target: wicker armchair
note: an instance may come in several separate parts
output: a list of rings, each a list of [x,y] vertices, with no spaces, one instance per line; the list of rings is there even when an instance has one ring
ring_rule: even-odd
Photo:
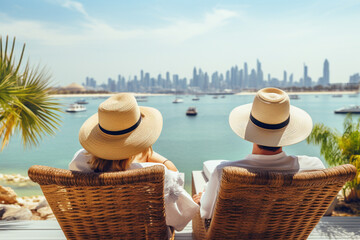
[[[317,224],[337,194],[346,182],[353,179],[356,173],[356,169],[353,165],[348,164],[327,169],[293,174],[287,174],[279,172],[254,171],[236,167],[227,167],[223,169],[222,179],[213,217],[210,224],[201,219],[199,213],[193,218],[193,234],[196,239],[306,239]]]
[[[128,171],[108,173],[85,173],[66,170],[43,166],[33,166],[29,169],[28,174],[31,180],[39,184],[65,235],[69,239],[165,239],[169,236],[165,220],[165,215],[163,191],[164,181],[164,168],[160,166],[156,166]],[[171,234],[174,239],[174,230]]]

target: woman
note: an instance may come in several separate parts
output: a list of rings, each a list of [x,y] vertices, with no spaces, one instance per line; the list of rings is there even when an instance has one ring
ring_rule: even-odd
[[[133,95],[126,93],[121,93],[113,96],[101,103],[96,114],[87,119],[80,129],[79,136],[79,140],[84,149],[80,149],[75,155],[69,166],[69,170],[88,172],[98,172],[123,171],[151,166],[159,164],[165,167],[164,193],[166,218],[167,225],[172,226],[179,231],[183,229],[198,210],[198,205],[192,200],[190,196],[182,187],[182,181],[175,165],[169,160],[152,150],[152,146],[160,135],[162,128],[162,117],[160,112],[154,108],[146,107],[139,107]]]

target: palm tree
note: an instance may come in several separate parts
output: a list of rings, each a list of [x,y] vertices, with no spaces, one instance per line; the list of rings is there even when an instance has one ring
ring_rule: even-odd
[[[357,122],[354,123],[350,114],[345,118],[343,126],[345,131],[341,134],[335,129],[331,129],[323,124],[315,124],[312,132],[307,139],[307,143],[311,143],[321,146],[320,151],[321,155],[323,155],[326,161],[330,166],[334,166],[349,163],[354,165],[357,169],[356,177],[345,185],[343,189],[345,201],[356,201],[360,200],[360,129],[360,117]]]
[[[3,47],[3,42],[0,35],[0,131],[1,151],[8,143],[14,132],[19,131],[22,137],[24,147],[37,145],[44,134],[48,134],[53,135],[60,121],[60,104],[49,95],[50,88],[49,83],[50,76],[47,73],[44,68],[40,69],[39,66],[35,68],[30,68],[28,61],[22,70],[21,65],[25,48],[25,43],[23,46],[19,60],[15,62],[14,52],[15,44],[15,39],[14,37],[10,51],[8,52],[10,45],[7,37],[6,37],[4,50]]]

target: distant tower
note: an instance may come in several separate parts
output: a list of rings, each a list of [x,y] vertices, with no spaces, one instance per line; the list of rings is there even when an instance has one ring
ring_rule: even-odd
[[[293,75],[292,73],[289,77],[289,86],[293,86]]]
[[[249,79],[248,72],[248,67],[246,61],[244,64],[244,86],[246,89],[249,85],[249,81],[248,77]]]
[[[285,86],[287,86],[287,73],[284,69],[283,76],[283,81],[282,85]]]
[[[169,72],[166,72],[166,85],[165,83],[166,87],[166,88],[170,89],[172,84],[171,85],[170,74]]]
[[[198,86],[199,85],[198,80],[197,72],[196,67],[194,67],[193,72],[193,86]]]
[[[327,59],[325,59],[323,69],[323,77],[322,82],[323,84],[321,85],[327,85],[331,84],[329,82],[329,63]]]
[[[261,64],[259,60],[257,60],[257,74],[256,72],[257,76],[257,87],[259,88],[263,87],[263,73],[261,68]]]
[[[308,75],[308,68],[304,63],[304,70],[303,83],[305,84],[302,84],[306,87],[311,87],[311,79]]]

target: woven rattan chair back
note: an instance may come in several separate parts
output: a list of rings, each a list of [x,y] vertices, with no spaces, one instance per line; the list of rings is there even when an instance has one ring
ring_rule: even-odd
[[[193,220],[194,233],[197,239],[306,239],[326,211],[330,204],[346,182],[354,178],[357,169],[352,165],[348,164],[323,170],[304,172],[293,174],[277,172],[259,171],[248,170],[236,167],[227,167],[223,169],[221,185],[212,220],[207,232],[199,214]]]
[[[43,166],[33,166],[29,169],[28,173],[31,180],[39,184],[65,235],[69,239],[167,239],[167,229],[165,220],[164,199],[163,195],[164,177],[164,168],[161,166],[154,166],[140,169],[109,173],[84,173]]]

